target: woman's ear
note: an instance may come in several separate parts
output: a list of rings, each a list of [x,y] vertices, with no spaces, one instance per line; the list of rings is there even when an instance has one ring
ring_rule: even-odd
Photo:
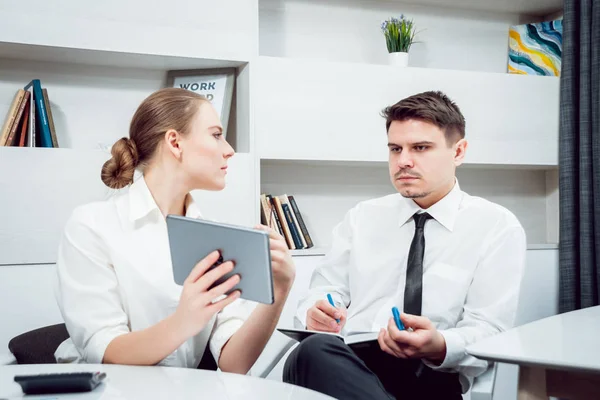
[[[182,155],[182,150],[180,144],[181,139],[181,135],[177,131],[173,129],[169,129],[165,134],[165,144],[170,153],[174,155],[178,159],[180,159]]]

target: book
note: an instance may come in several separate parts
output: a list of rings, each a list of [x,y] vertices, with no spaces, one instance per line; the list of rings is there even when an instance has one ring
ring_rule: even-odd
[[[261,194],[260,198],[261,204],[261,223],[271,228],[276,231],[278,230],[274,216],[274,211],[272,208],[271,203],[266,194]]]
[[[21,132],[20,134],[18,143],[16,145],[20,147],[25,147],[26,143],[29,118],[29,110],[31,106],[32,102],[30,98],[30,100],[26,106],[25,111],[23,115],[23,120],[20,130],[21,128]]]
[[[27,90],[31,87],[33,87],[35,109],[36,111],[36,119],[39,129],[39,135],[35,134],[39,137],[39,147],[53,147],[52,138],[47,111],[45,106],[43,93],[40,80],[38,79],[34,79],[23,89]]]
[[[292,237],[292,235],[280,200],[277,196],[272,197],[274,203],[275,209],[281,223],[282,228],[284,235],[283,235],[286,240],[289,250],[295,250],[296,248],[295,243]]]
[[[296,219],[295,213],[291,205],[289,200],[289,196],[285,193],[282,197],[282,204],[286,204],[288,207],[290,212],[290,216],[292,219],[294,230],[295,230],[298,237],[300,243],[300,247],[296,246],[301,249],[305,249],[307,248],[307,244],[304,238],[304,236],[301,230],[300,229],[297,218]]]
[[[345,342],[348,346],[352,347],[356,345],[378,345],[377,340],[379,332],[349,332],[345,335],[335,334],[337,333],[313,331],[301,329],[287,328],[277,328],[278,331],[287,336],[299,342],[300,342],[309,337],[315,335],[329,335],[336,336]]]
[[[35,100],[33,94],[33,86],[27,89],[30,93],[30,103],[28,128],[27,143],[27,147],[36,147],[35,133],[36,135],[36,123],[35,114],[36,110],[35,105]]]
[[[42,90],[44,101],[45,108],[48,116],[48,121],[51,135],[52,143],[52,147],[57,148],[59,147],[55,128],[53,116],[48,95],[47,89],[43,88]]]
[[[291,195],[289,195],[288,198],[290,204],[293,210],[300,229],[304,237],[306,244],[306,248],[310,248],[314,246],[312,239],[310,236],[306,226],[296,203],[295,198]]]
[[[19,106],[11,128],[9,132],[8,136],[4,145],[7,146],[15,146],[15,137],[17,138],[16,142],[18,146],[18,141],[19,135],[17,135],[17,132],[21,133],[20,132],[19,128],[21,125],[23,114],[28,103],[30,93],[28,91],[24,91],[23,97]]]
[[[18,89],[14,97],[8,112],[1,131],[0,132],[0,146],[5,146],[9,135],[16,117],[18,110],[23,99],[25,95],[24,89]]]
[[[266,195],[266,198],[271,207],[273,219],[275,220],[275,225],[277,229],[281,236],[285,238],[283,230],[283,228],[279,219],[279,217],[275,209],[275,203],[272,196],[270,195]]]
[[[289,229],[292,240],[293,240],[295,249],[303,249],[304,247],[294,223],[289,204],[286,203],[287,199],[285,196],[279,196],[279,201],[280,199],[282,209]]]

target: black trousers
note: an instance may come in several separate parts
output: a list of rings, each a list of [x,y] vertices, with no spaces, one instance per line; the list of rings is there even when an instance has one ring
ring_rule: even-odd
[[[340,338],[328,335],[313,335],[303,341],[289,356],[284,366],[283,377],[284,382],[308,388],[342,400],[359,399],[377,400],[404,399],[462,399],[461,390],[458,374],[439,372],[424,366],[418,378],[415,372],[421,361],[399,359],[382,351],[376,341],[369,346],[349,348]]]

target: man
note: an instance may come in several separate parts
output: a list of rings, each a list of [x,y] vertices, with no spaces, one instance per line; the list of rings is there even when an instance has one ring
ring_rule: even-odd
[[[514,322],[521,279],[525,262],[526,240],[524,230],[514,215],[503,207],[461,191],[454,173],[466,154],[465,121],[457,105],[441,92],[426,92],[406,98],[384,110],[389,148],[389,171],[392,182],[399,193],[360,203],[347,213],[344,220],[334,229],[332,247],[323,264],[314,271],[308,296],[300,302],[295,324],[310,330],[348,334],[354,332],[379,331],[377,342],[351,349],[339,338],[329,335],[314,335],[302,341],[286,361],[284,381],[319,391],[340,399],[461,399],[461,394],[469,389],[472,379],[486,370],[488,363],[465,354],[465,346],[511,327]],[[399,330],[393,320],[391,310],[396,305],[401,311],[401,321],[406,329]],[[333,297],[336,307],[327,302],[327,293]]]

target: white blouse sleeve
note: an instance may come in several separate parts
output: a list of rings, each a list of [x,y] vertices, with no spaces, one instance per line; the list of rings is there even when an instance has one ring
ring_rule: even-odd
[[[211,352],[217,364],[223,347],[231,337],[244,323],[257,305],[257,303],[241,299],[237,299],[217,314],[216,321],[214,328],[209,339],[209,344]]]
[[[129,332],[128,317],[123,308],[118,291],[118,281],[114,270],[109,260],[105,243],[95,230],[93,213],[88,209],[81,207],[75,210],[66,225],[59,248],[57,264],[58,283],[56,295],[59,308],[65,321],[67,329],[72,340],[86,363],[102,363],[105,351],[111,341],[116,337]]]

